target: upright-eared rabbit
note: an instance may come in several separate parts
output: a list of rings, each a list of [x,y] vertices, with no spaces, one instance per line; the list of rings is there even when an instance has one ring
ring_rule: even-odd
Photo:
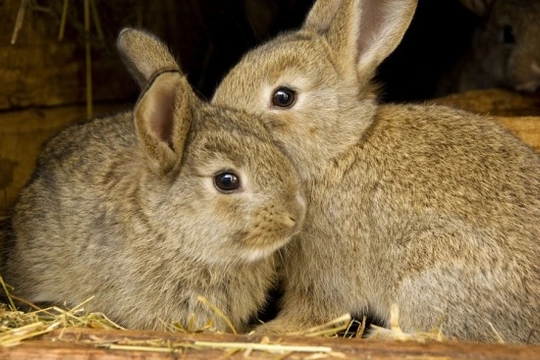
[[[198,301],[199,294],[224,313],[238,330],[243,330],[251,316],[264,304],[268,289],[275,279],[274,255],[301,227],[306,207],[299,181],[292,164],[277,147],[264,127],[242,112],[211,105],[198,100],[166,47],[151,35],[139,30],[126,29],[119,35],[118,48],[132,74],[144,89],[133,111],[95,120],[70,127],[48,142],[40,155],[35,173],[21,194],[14,210],[7,263],[3,272],[6,282],[14,286],[17,295],[31,301],[77,304],[95,295],[85,308],[103,311],[122,325],[132,328],[156,328],[174,321],[200,329],[211,321],[217,330],[229,330],[225,321],[206,305]]]
[[[534,92],[540,88],[540,1],[536,0],[460,0],[463,5],[480,17],[480,25],[475,29],[469,49],[450,71],[444,74],[440,82],[438,92],[444,94],[474,89],[500,87],[510,88],[519,91]]]
[[[281,311],[275,319],[260,327],[260,331],[281,332],[293,331],[324,323],[346,312],[371,314],[388,323],[391,307],[396,303],[400,311],[399,324],[404,331],[413,332],[441,328],[443,334],[463,340],[494,341],[500,336],[507,342],[526,342],[533,331],[540,329],[540,158],[534,151],[504,129],[487,119],[449,107],[421,105],[378,105],[372,79],[378,66],[398,45],[415,11],[416,0],[317,0],[299,31],[284,34],[248,53],[217,88],[212,103],[249,110],[266,126],[293,161],[306,187],[308,208],[304,225],[299,235],[281,251],[284,292]],[[540,342],[537,334],[529,341]]]

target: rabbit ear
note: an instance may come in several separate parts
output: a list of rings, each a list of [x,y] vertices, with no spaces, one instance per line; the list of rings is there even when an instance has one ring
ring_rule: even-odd
[[[161,173],[166,173],[179,165],[191,124],[192,112],[197,99],[185,77],[177,72],[165,72],[157,75],[137,102],[134,113],[134,120],[141,148],[150,161],[151,168]]]
[[[311,29],[326,37],[330,45],[337,53],[336,60],[340,69],[348,72],[355,69],[361,78],[372,77],[377,66],[392,53],[400,42],[412,19],[418,0],[318,0],[310,12],[304,24],[304,29]]]
[[[130,73],[141,88],[143,88],[155,73],[166,71],[180,71],[180,68],[173,56],[164,44],[153,35],[143,31],[131,28],[125,28],[119,34],[116,45],[120,55]]]
[[[460,0],[461,3],[468,9],[474,13],[480,16],[482,16],[486,14],[491,7],[494,1],[495,0]]]

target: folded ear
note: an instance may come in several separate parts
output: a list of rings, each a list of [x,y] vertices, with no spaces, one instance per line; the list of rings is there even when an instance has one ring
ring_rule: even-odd
[[[418,0],[317,0],[304,23],[304,28],[313,30],[326,37],[330,46],[336,53],[337,66],[346,73],[356,71],[360,78],[370,79],[374,74],[376,69],[381,62],[392,53],[401,41],[413,17]]]
[[[486,14],[493,4],[494,0],[460,0],[461,3],[468,9],[474,13],[480,16],[484,16]]]
[[[157,75],[140,97],[135,107],[134,114],[135,126],[142,151],[147,156],[151,168],[158,173],[164,174],[178,167],[181,161],[187,137],[190,129],[193,109],[198,101],[185,76],[177,72],[165,72]]]
[[[142,89],[155,73],[166,71],[180,71],[180,68],[173,56],[167,48],[158,38],[151,34],[144,31],[131,28],[124,28],[119,34],[116,45],[120,55],[130,73]]]

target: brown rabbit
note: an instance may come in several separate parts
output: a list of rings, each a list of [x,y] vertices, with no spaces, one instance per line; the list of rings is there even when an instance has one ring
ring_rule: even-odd
[[[291,163],[278,149],[265,129],[242,112],[209,105],[198,100],[166,47],[153,37],[141,31],[128,29],[120,34],[118,44],[121,54],[139,84],[147,84],[133,111],[76,125],[67,129],[47,143],[40,157],[32,179],[20,195],[12,220],[11,248],[4,273],[6,281],[15,286],[17,295],[31,301],[77,304],[95,295],[87,309],[103,311],[121,324],[131,328],[153,328],[176,321],[187,327],[192,316],[195,328],[201,328],[213,320],[216,330],[229,330],[224,320],[196,298],[201,295],[223,312],[238,330],[242,330],[252,315],[264,304],[267,292],[275,280],[274,253],[297,232],[303,220],[305,207],[298,178]]]
[[[533,92],[540,88],[540,1],[536,0],[460,0],[462,4],[481,18],[481,24],[474,32],[470,48],[451,70],[442,77],[438,90],[439,96],[449,93],[481,88],[505,87],[520,91]]]
[[[300,30],[285,34],[249,52],[225,78],[216,91],[212,103],[249,110],[271,130],[276,140],[293,160],[307,188],[308,208],[302,232],[282,250],[284,292],[281,314],[260,329],[275,332],[293,331],[324,323],[344,313],[370,313],[388,322],[392,305],[397,304],[400,311],[400,326],[405,332],[425,331],[441,327],[444,334],[463,340],[494,341],[500,336],[507,342],[526,342],[533,329],[540,329],[540,161],[537,154],[504,129],[485,118],[447,107],[420,105],[378,105],[371,80],[378,66],[398,45],[414,13],[416,0],[317,0]]]

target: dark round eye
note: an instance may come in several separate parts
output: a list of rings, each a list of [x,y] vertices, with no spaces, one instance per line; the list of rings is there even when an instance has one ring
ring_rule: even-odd
[[[296,92],[286,87],[280,87],[274,92],[272,100],[272,104],[278,107],[287,108],[291,107],[295,102],[296,100]]]
[[[218,174],[214,176],[214,185],[219,191],[227,193],[232,192],[239,189],[241,184],[240,183],[240,178],[235,174],[231,172],[224,172]]]
[[[513,27],[510,25],[504,25],[502,29],[502,39],[505,44],[514,44],[515,42],[515,35]]]

